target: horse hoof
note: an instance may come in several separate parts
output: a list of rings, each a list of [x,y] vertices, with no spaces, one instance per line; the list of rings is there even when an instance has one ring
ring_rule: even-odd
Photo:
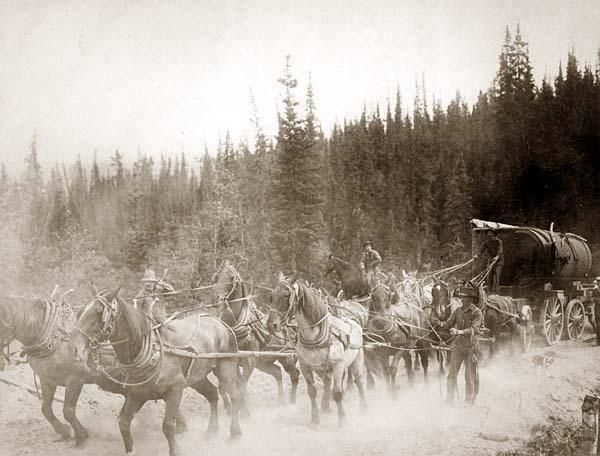
[[[85,437],[76,438],[75,444],[75,448],[80,449],[84,448],[88,438],[87,434]]]
[[[345,428],[348,424],[346,418],[340,418],[338,422],[338,427],[341,428]]]
[[[296,403],[296,397],[290,397],[289,402],[291,405],[295,405]]]
[[[361,404],[360,406],[359,413],[362,415],[366,415],[368,410],[367,404]]]
[[[235,441],[241,439],[242,432],[238,429],[239,430],[231,430],[229,441]]]
[[[187,426],[185,425],[183,425],[177,424],[175,428],[175,434],[182,434],[187,432],[188,430]]]
[[[204,434],[205,439],[210,440],[216,437],[218,432],[217,429],[213,429],[209,428]]]

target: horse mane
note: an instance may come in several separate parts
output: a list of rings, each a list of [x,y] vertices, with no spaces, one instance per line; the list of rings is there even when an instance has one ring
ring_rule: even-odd
[[[325,315],[328,312],[326,304],[320,302],[321,297],[317,290],[309,287],[307,283],[302,283],[305,281],[298,280],[297,283],[299,288],[298,297],[298,304],[307,318],[313,323],[321,320]]]
[[[0,296],[0,324],[3,329],[7,329],[14,326],[16,333],[26,338],[37,337],[41,326],[43,324],[46,306],[46,301],[41,298],[28,298],[4,296]]]
[[[135,308],[130,304],[126,303],[121,297],[114,293],[108,295],[105,297],[109,302],[115,299],[128,328],[128,336],[131,341],[136,344],[141,344],[142,339],[152,330],[150,319],[142,311]]]

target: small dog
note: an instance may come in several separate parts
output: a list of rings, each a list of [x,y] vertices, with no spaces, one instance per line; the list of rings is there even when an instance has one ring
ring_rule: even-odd
[[[540,355],[536,355],[532,358],[532,362],[535,368],[536,373],[538,376],[543,372],[549,377],[549,368],[553,363],[555,359],[551,356]]]

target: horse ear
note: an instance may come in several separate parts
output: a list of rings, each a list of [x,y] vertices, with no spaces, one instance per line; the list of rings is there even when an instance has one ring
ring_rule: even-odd
[[[228,259],[227,258],[224,262],[223,267],[229,267],[230,265],[230,263]]]
[[[278,281],[281,282],[285,280],[285,277],[282,271],[279,271],[278,274]]]
[[[405,270],[403,269],[402,268],[402,273],[403,279],[406,279],[408,276]]]
[[[333,258],[333,254],[330,253],[328,257],[329,260],[332,260]]]
[[[293,285],[292,286],[292,287],[296,294],[297,293],[299,292],[299,285],[297,281],[294,281]]]
[[[89,285],[91,291],[94,296],[98,294],[99,292],[98,288],[96,286],[93,282],[91,282],[87,285]]]

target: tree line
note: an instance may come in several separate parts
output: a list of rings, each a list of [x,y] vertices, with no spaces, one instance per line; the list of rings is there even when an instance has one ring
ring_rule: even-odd
[[[183,154],[173,158],[139,155],[131,167],[125,165],[121,151],[110,156],[110,167],[101,170],[96,157],[90,169],[79,159],[68,166],[60,163],[44,173],[38,161],[38,144],[35,135],[25,158],[26,170],[18,179],[9,178],[3,165],[0,170],[0,252],[6,263],[4,286],[34,286],[60,280],[77,284],[92,279],[117,281],[137,275],[147,266],[168,270],[173,281],[182,288],[207,282],[225,257],[237,264],[242,274],[260,282],[271,283],[277,270],[300,272],[312,280],[320,280],[328,253],[356,262],[365,239],[372,240],[388,268],[420,269],[456,263],[471,255],[469,220],[474,217],[520,225],[547,227],[552,223],[599,243],[597,197],[600,193],[600,62],[581,65],[572,50],[552,81],[546,76],[539,87],[534,80],[527,44],[518,27],[513,35],[507,27],[492,85],[470,107],[458,92],[446,107],[419,88],[410,112],[404,112],[400,88],[393,102],[335,125],[329,137],[321,130],[314,87],[309,82],[307,92],[299,95],[289,57],[278,82],[284,90],[278,113],[279,129],[275,139],[264,134],[252,95],[250,101],[255,137],[249,142],[233,143],[228,133],[216,150],[193,159]]]

